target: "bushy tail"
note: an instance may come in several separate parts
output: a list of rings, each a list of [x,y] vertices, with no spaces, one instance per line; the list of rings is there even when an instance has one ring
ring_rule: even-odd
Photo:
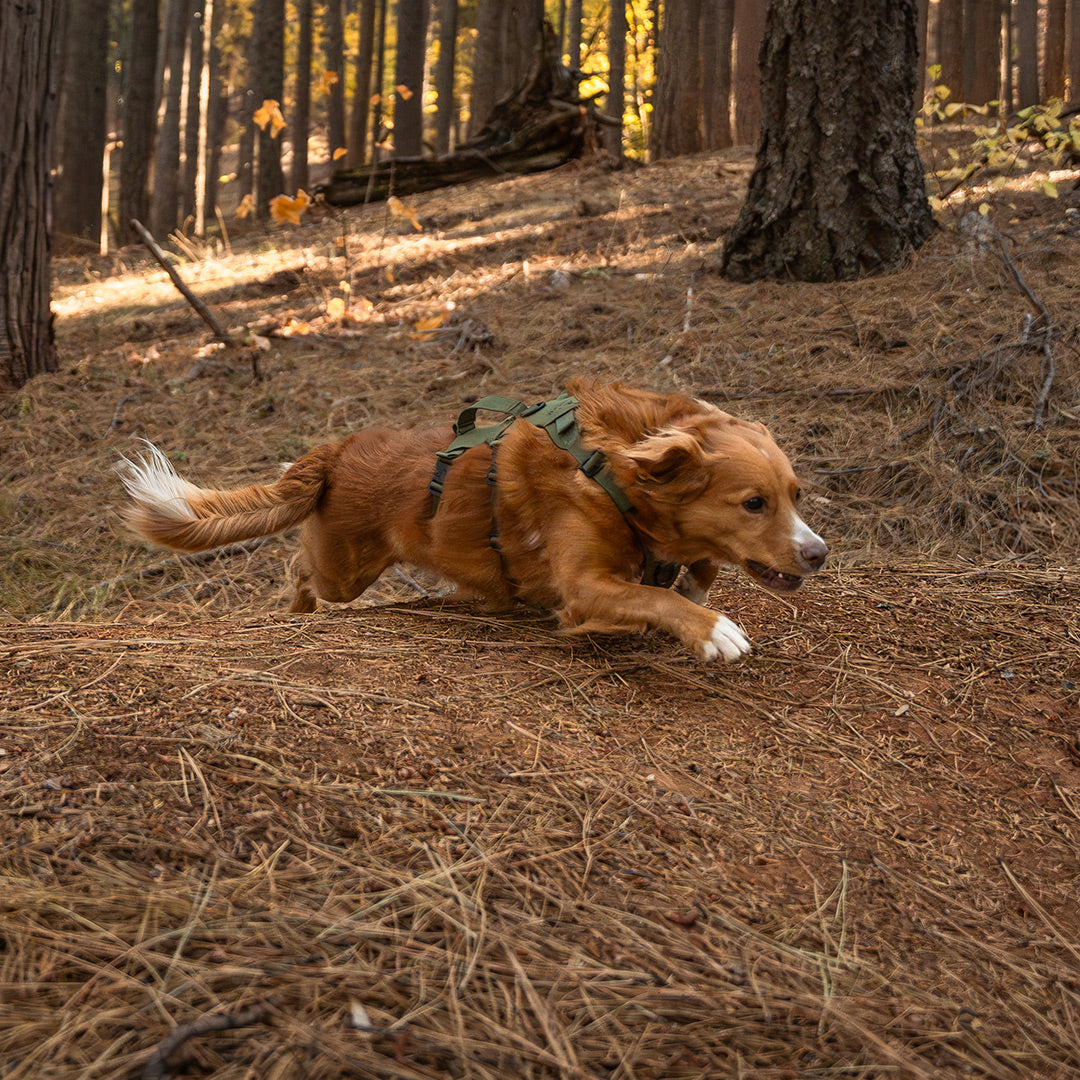
[[[267,536],[298,524],[314,511],[326,484],[326,463],[317,450],[290,468],[278,482],[226,491],[199,488],[180,477],[163,454],[148,442],[146,453],[136,460],[123,459],[117,470],[134,504],[124,514],[130,529],[150,541],[185,552],[201,551],[258,537]]]

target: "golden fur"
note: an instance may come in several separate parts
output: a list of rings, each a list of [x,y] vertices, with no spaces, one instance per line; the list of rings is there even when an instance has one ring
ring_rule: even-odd
[[[450,427],[410,431],[371,428],[309,452],[274,483],[223,491],[198,488],[179,477],[158,450],[121,468],[133,504],[127,516],[131,529],[151,541],[185,551],[202,550],[302,526],[298,579],[292,612],[312,612],[318,599],[351,602],[393,564],[411,564],[438,572],[455,583],[459,594],[505,608],[518,600],[552,610],[565,630],[631,633],[657,627],[677,636],[704,658],[736,659],[750,648],[736,624],[703,606],[720,564],[740,566],[766,587],[789,592],[823,564],[828,549],[797,514],[798,484],[789,462],[762,425],[745,422],[693,399],[576,380],[567,389],[581,401],[576,414],[585,447],[603,451],[610,471],[634,508],[624,517],[601,487],[581,472],[572,456],[555,446],[545,431],[522,419],[514,423],[497,449],[497,485],[486,483],[492,456],[487,445],[467,450],[450,468],[437,514],[427,488],[438,452],[453,439]],[[646,554],[687,568],[676,590],[638,583]],[[502,554],[488,542],[495,518]]]

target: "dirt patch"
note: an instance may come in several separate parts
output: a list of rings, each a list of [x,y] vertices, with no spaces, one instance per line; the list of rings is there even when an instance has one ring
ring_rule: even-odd
[[[140,253],[58,267],[56,293],[65,368],[4,401],[0,426],[0,606],[2,894],[0,1059],[5,1076],[769,1077],[1070,1077],[1079,1069],[1080,591],[1076,461],[1080,460],[1075,307],[1076,193],[1052,201],[1021,185],[996,196],[991,217],[1006,246],[955,212],[901,275],[843,286],[731,285],[713,274],[720,237],[738,210],[751,158],[735,152],[619,174],[577,168],[413,199],[423,233],[364,208],[183,262],[182,273],[232,328],[269,338],[269,350],[203,354],[203,325]],[[189,560],[147,551],[123,534],[113,462],[147,436],[200,482],[223,486],[265,479],[312,446],[368,423],[441,423],[482,392],[543,400],[579,371],[647,386],[685,389],[769,425],[807,478],[809,520],[834,546],[832,567],[789,602],[725,573],[711,601],[746,627],[757,651],[738,666],[701,666],[663,635],[623,639],[561,638],[537,612],[496,619],[444,596],[438,582],[391,573],[356,606],[299,618],[276,614],[286,594],[290,537]],[[454,304],[444,329],[420,339],[415,325]],[[334,297],[348,301],[352,320],[328,315]]]

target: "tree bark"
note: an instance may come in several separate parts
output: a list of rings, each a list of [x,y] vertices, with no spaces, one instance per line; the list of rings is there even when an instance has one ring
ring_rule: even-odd
[[[1018,77],[1017,78],[1018,108],[1039,104],[1038,27],[1038,0],[1018,0],[1015,9]]]
[[[284,0],[256,0],[254,11],[252,80],[255,91],[255,109],[260,108],[265,100],[283,101],[284,81]],[[256,218],[263,219],[269,217],[269,201],[284,191],[284,177],[281,162],[281,132],[274,133],[272,123],[267,123],[262,129],[256,128],[256,168],[254,197]]]
[[[154,162],[154,178],[151,199],[151,230],[155,236],[165,237],[177,227],[180,191],[181,119],[182,87],[190,0],[168,0],[165,23],[164,66],[162,75],[164,110],[163,118],[159,127]]]
[[[97,249],[101,230],[101,183],[94,181],[101,177],[106,134],[106,113],[107,49],[109,25],[109,0],[69,0],[67,7],[63,70],[57,131],[58,166],[54,200],[54,244],[57,250],[68,249],[82,253]]]
[[[846,280],[898,268],[929,236],[933,225],[915,141],[914,114],[917,0],[869,0],[857,6],[842,0],[772,0],[765,36],[762,71],[763,122],[756,163],[744,207],[727,240],[720,268],[738,281],[766,278],[818,281]]]
[[[128,53],[122,66],[124,106],[121,112],[123,146],[120,161],[120,186],[118,212],[118,239],[121,244],[132,242],[135,238],[129,222],[133,219],[149,220],[149,176],[153,155],[156,113],[156,90],[155,81],[159,31],[159,0],[146,0],[134,5],[132,12]]]
[[[1049,101],[1052,97],[1064,100],[1066,93],[1066,71],[1065,67],[1066,39],[1067,0],[1048,0],[1046,8],[1045,58],[1042,87],[1042,101]],[[1080,98],[1080,93],[1073,96]]]
[[[605,113],[618,123],[607,127],[604,132],[605,147],[618,161],[622,161],[622,120],[625,107],[626,47],[627,28],[625,0],[612,0],[609,14],[608,33],[608,92],[605,103]]]
[[[710,0],[704,5],[701,28],[702,64],[704,76],[703,97],[703,124],[704,146],[707,150],[727,148],[732,145],[731,116],[732,60],[734,25],[734,0]]]
[[[308,141],[310,122],[312,50],[312,0],[297,0],[296,9],[298,36],[297,40],[296,83],[292,129],[293,133],[290,175],[290,190],[294,193],[301,189],[308,190],[309,184]],[[339,82],[344,72],[338,70]]]
[[[205,0],[204,10],[210,14],[206,24],[204,44],[205,60],[199,93],[201,101],[199,139],[199,154],[196,209],[196,232],[200,237],[205,235],[207,222],[213,215],[217,205],[221,152],[227,114],[227,103],[222,84],[219,38],[224,25],[226,0]]]
[[[654,102],[653,125],[650,134],[650,156],[654,160],[698,152],[703,149],[703,134],[701,118],[702,83],[699,47],[699,5],[697,0],[668,0],[664,7],[661,43],[657,60],[657,78]]]
[[[395,59],[394,130],[394,157],[419,157],[423,149],[423,91],[425,56],[427,0],[398,0],[396,5],[397,17],[397,43]]]
[[[366,156],[368,123],[372,110],[371,100],[375,34],[376,0],[361,0],[359,38],[355,70],[355,90],[352,103],[346,162],[349,168],[356,168],[363,164]]]
[[[450,151],[452,134],[456,129],[456,100],[455,91],[456,43],[458,20],[457,0],[438,0],[439,27],[438,32],[438,54],[434,76],[437,106],[434,144],[437,154],[445,154]]]
[[[477,35],[473,76],[473,87],[470,105],[470,136],[474,138],[480,126],[492,113],[497,103],[520,86],[534,60],[542,38],[543,0],[480,0],[477,12]],[[577,62],[572,58],[571,67]]]
[[[937,55],[934,61],[941,67],[940,82],[949,88],[953,101],[964,101],[967,90],[964,79],[964,0],[939,0],[937,23]]]
[[[59,59],[62,0],[24,0],[22,4],[0,3],[0,95],[8,106],[0,114],[0,197],[0,367],[0,391],[15,389],[36,375],[57,370],[57,361],[50,306],[49,181]]]
[[[968,0],[966,7],[966,67],[967,71],[965,100],[973,104],[983,105],[991,101],[1000,99],[1001,91],[1000,73],[1001,43],[1001,0]]]
[[[327,69],[338,73],[338,81],[329,87],[327,118],[329,145],[331,154],[338,148],[346,146],[345,106],[344,93],[345,81],[344,62],[344,38],[342,0],[328,0],[324,17],[325,51]]]
[[[765,5],[758,0],[736,0],[734,16],[734,52],[732,80],[733,84],[735,142],[740,145],[754,145],[760,133],[762,112],[759,56],[766,23]]]
[[[204,63],[205,15],[205,0],[194,0],[189,19],[188,47],[183,92],[184,115],[182,160],[183,164],[180,197],[180,221],[184,222],[194,217],[198,198],[197,194],[199,143],[202,101],[200,93]]]

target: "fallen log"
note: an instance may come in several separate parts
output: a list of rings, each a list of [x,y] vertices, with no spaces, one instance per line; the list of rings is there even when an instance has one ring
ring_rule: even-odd
[[[555,36],[549,24],[545,24],[542,46],[523,85],[495,105],[489,118],[475,136],[453,153],[431,157],[393,159],[356,169],[340,170],[315,191],[328,203],[337,207],[384,200],[390,195],[408,195],[493,176],[520,175],[553,169],[569,161],[593,153],[599,146],[599,126],[616,122],[600,113],[592,99],[581,98],[578,83],[583,76],[563,65]]]

